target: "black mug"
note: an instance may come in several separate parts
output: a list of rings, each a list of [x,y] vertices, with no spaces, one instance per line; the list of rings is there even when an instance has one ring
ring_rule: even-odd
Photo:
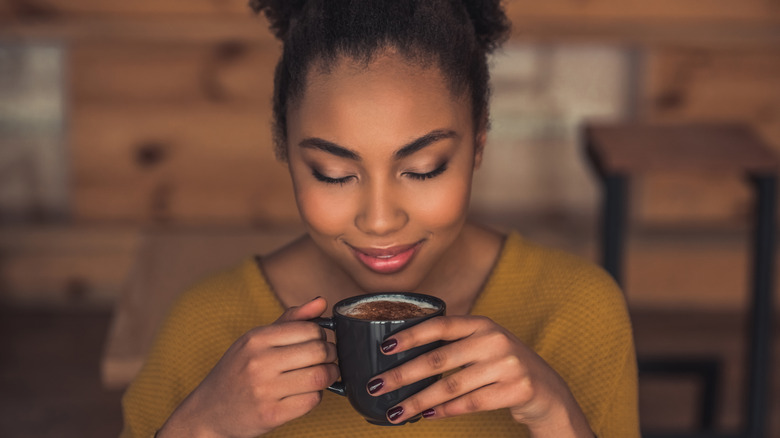
[[[412,293],[381,293],[356,296],[345,299],[333,306],[333,318],[318,318],[314,320],[322,327],[335,331],[341,380],[336,382],[328,389],[337,394],[347,397],[353,408],[369,422],[378,425],[395,425],[387,420],[385,411],[435,382],[441,376],[433,376],[403,387],[391,392],[377,396],[370,395],[367,390],[367,383],[372,377],[398,366],[420,355],[443,345],[441,340],[398,353],[385,355],[381,352],[380,345],[395,333],[431,318],[445,314],[446,306],[441,299],[428,295]],[[399,320],[374,320],[351,317],[342,313],[359,302],[377,300],[399,301],[416,303],[425,307],[434,307],[435,311],[427,315]],[[420,420],[419,415],[399,424]]]

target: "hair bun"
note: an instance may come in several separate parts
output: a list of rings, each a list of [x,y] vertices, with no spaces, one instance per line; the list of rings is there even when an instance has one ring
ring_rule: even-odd
[[[298,16],[305,6],[306,0],[249,0],[249,6],[256,14],[264,13],[270,23],[270,27],[276,38],[283,40],[289,29],[292,21],[294,17]]]
[[[476,39],[487,53],[490,53],[498,47],[508,38],[511,24],[504,11],[501,0],[464,0],[463,3],[469,16],[474,26]]]

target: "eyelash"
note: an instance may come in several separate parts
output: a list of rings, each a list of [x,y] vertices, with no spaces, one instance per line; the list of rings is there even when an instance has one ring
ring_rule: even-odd
[[[342,185],[348,182],[351,177],[353,176],[349,176],[341,178],[331,178],[324,175],[315,169],[312,169],[312,173],[315,179],[321,182],[329,184],[337,184]]]
[[[405,172],[404,174],[415,180],[421,181],[437,177],[447,170],[447,162],[445,162],[432,171],[427,173],[422,173]],[[312,174],[316,180],[328,184],[337,184],[342,185],[348,182],[354,176],[350,176],[339,178],[332,178],[324,175],[315,169],[312,169]]]
[[[440,175],[447,170],[447,162],[444,162],[434,170],[430,172],[421,174],[419,173],[408,172],[404,173],[413,179],[418,180],[424,180],[434,178]]]

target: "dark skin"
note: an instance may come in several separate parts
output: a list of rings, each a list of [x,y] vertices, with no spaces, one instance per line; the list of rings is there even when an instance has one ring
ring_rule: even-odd
[[[449,341],[446,345],[376,377],[385,383],[376,396],[442,371],[461,369],[397,405],[404,411],[391,420],[400,423],[424,411],[429,420],[506,407],[516,421],[527,425],[533,437],[593,437],[586,419],[563,379],[536,353],[490,318],[468,315],[500,252],[504,235],[466,221],[473,172],[480,165],[485,139],[484,129],[473,129],[469,99],[452,94],[438,69],[413,66],[390,50],[366,68],[344,59],[326,74],[312,68],[304,95],[288,112],[289,169],[295,188],[296,200],[308,234],[262,260],[262,267],[282,304],[289,308],[275,324],[254,329],[237,340],[203,382],[186,398],[161,430],[160,436],[258,436],[310,411],[321,400],[321,391],[338,378],[334,346],[319,327],[307,320],[325,314],[329,303],[367,292],[408,291],[432,294],[447,302],[449,316],[431,319],[395,335],[397,345],[388,355],[437,340]]]

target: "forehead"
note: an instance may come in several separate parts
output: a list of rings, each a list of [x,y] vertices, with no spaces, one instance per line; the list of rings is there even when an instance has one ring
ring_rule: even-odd
[[[440,70],[432,63],[428,66],[421,66],[408,62],[400,55],[386,54],[376,58],[368,64],[345,59],[335,63],[327,69],[314,68],[308,76],[306,87],[303,94],[288,112],[289,139],[295,142],[294,137],[317,136],[349,146],[358,146],[368,138],[385,139],[397,145],[435,129],[458,129],[462,135],[470,126],[471,109],[466,95],[454,95]]]

